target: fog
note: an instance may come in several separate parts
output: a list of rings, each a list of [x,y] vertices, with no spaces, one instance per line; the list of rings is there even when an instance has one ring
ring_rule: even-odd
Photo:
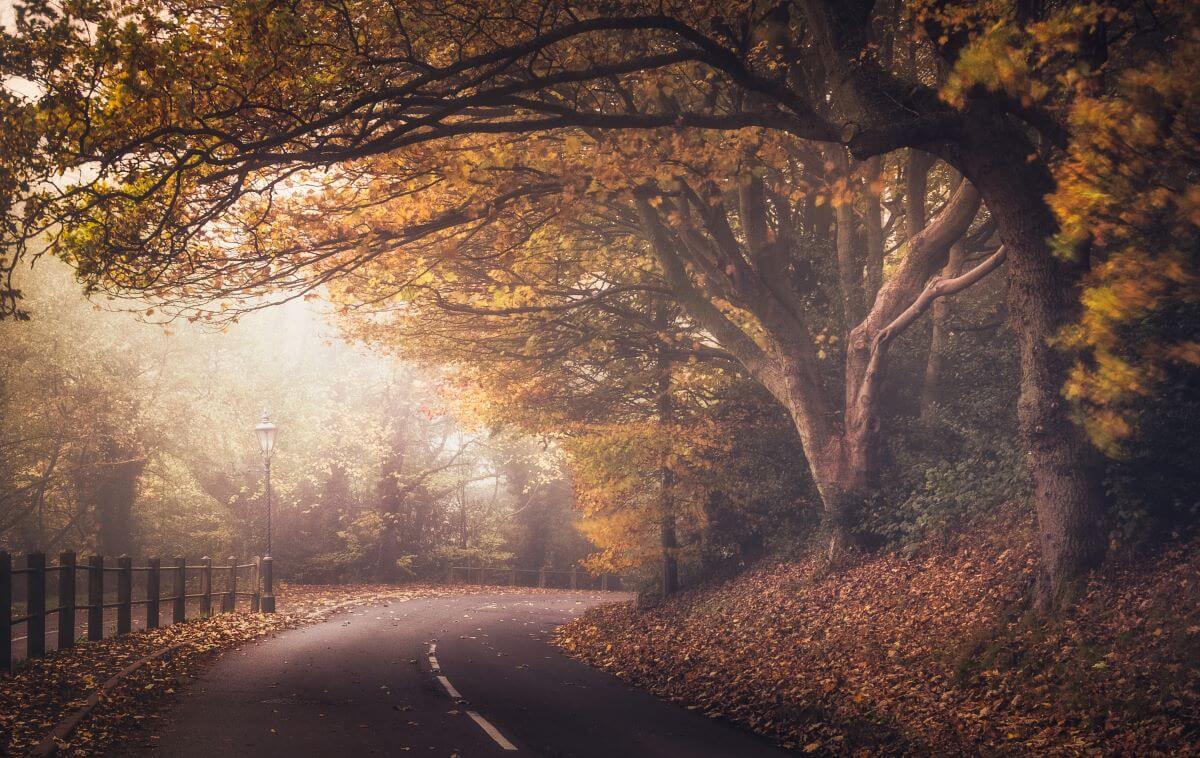
[[[219,323],[173,318],[127,300],[86,299],[65,264],[44,258],[18,279],[31,320],[0,322],[0,446],[0,547],[15,552],[77,550],[112,555],[254,555],[265,551],[267,533],[264,461],[253,431],[264,410],[279,430],[272,454],[273,546],[281,577],[305,580],[400,579],[443,574],[453,564],[572,565],[588,548],[572,527],[571,493],[553,450],[501,430],[454,418],[454,400],[436,366],[419,369],[343,339],[330,309],[317,299],[291,301]]]

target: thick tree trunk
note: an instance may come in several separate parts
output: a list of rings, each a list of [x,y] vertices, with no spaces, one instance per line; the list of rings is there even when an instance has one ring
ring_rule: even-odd
[[[470,535],[469,524],[468,504],[465,484],[460,484],[458,490],[458,498],[460,507],[459,514],[459,547],[465,550],[469,547],[469,539]]]
[[[394,581],[397,577],[398,568],[396,563],[400,556],[400,524],[402,511],[406,505],[407,493],[402,490],[399,484],[399,478],[404,468],[406,453],[406,445],[402,437],[397,436],[393,441],[393,448],[389,457],[385,463],[383,474],[377,486],[379,515],[382,522],[375,569],[378,577],[385,581]]]
[[[1044,609],[1056,603],[1074,580],[1101,562],[1106,548],[1107,532],[1098,456],[1081,429],[1069,418],[1067,404],[1061,392],[1069,370],[1069,359],[1046,342],[1074,317],[1076,300],[1069,293],[1072,288],[1040,239],[1022,256],[1012,258],[1010,300],[1021,356],[1022,377],[1018,416],[1033,483],[1039,525],[1042,572],[1038,592],[1038,606]]]
[[[689,254],[699,267],[713,266],[700,243],[689,243],[685,233],[673,239],[644,190],[638,198],[638,209],[649,241],[682,306],[724,346],[789,412],[801,442],[822,501],[829,538],[829,558],[836,562],[847,543],[857,508],[871,492],[878,456],[880,424],[877,386],[882,375],[882,360],[875,360],[874,338],[919,295],[926,281],[944,266],[950,245],[964,233],[978,210],[979,196],[968,184],[953,196],[951,203],[928,230],[911,240],[905,262],[878,293],[872,310],[862,322],[848,331],[842,419],[829,399],[818,368],[819,352],[796,305],[777,290],[758,286],[752,271],[738,277],[738,267],[747,268],[731,230],[718,219],[704,221],[730,261],[729,286],[741,288],[742,302],[763,324],[763,347],[713,305],[710,295],[697,290],[683,262]],[[850,213],[839,214],[838,255],[839,280],[849,316],[854,316],[856,299],[860,304],[865,287],[861,257],[855,255]],[[746,237],[753,260],[763,260],[765,231],[746,223]],[[743,216],[755,204],[743,193]],[[698,216],[710,210],[701,206]]]
[[[805,409],[805,398],[788,394],[776,394],[776,398],[788,411],[802,444],[811,474],[821,499],[823,528],[827,539],[827,558],[831,565],[839,563],[850,543],[855,514],[867,495],[873,474],[873,464],[877,457],[874,446],[879,437],[872,434],[846,434],[843,427],[836,427],[811,418]],[[782,359],[781,364],[788,365],[788,359]]]
[[[1104,509],[1096,454],[1072,420],[1061,392],[1071,360],[1048,343],[1077,314],[1080,268],[1056,260],[1047,248],[1047,239],[1055,230],[1054,220],[1044,199],[1054,186],[1049,171],[1025,129],[1013,123],[1007,115],[977,103],[963,113],[963,124],[943,138],[914,133],[899,140],[884,140],[884,145],[919,144],[955,166],[977,187],[997,221],[1000,237],[1008,252],[1010,283],[1010,320],[1020,348],[1022,377],[1018,417],[1034,486],[1041,544],[1042,576],[1037,599],[1041,608],[1049,607],[1075,578],[1102,559],[1105,547]],[[801,5],[829,77],[832,103],[845,122],[882,126],[910,119],[889,87],[900,83],[856,64],[867,40],[871,4],[808,0]],[[920,106],[933,114],[944,107],[926,92]],[[881,152],[881,146],[867,147],[858,139],[858,158]]]
[[[905,177],[905,222],[908,239],[916,237],[926,226],[926,199],[928,187],[928,175],[935,159],[926,153],[914,149],[909,151]]]
[[[872,452],[861,444],[844,439],[831,440],[830,449],[815,460],[810,459],[810,467],[813,472],[822,501],[825,531],[827,535],[827,559],[831,567],[839,564],[843,559],[852,541],[852,531],[858,513],[869,493],[870,461],[873,457]]]
[[[660,523],[660,545],[662,556],[662,591],[664,598],[679,590],[678,545],[674,496],[675,477],[665,450],[660,467],[659,511]],[[665,354],[665,350],[660,350],[658,360],[659,381],[656,411],[659,425],[666,429],[674,422],[674,407],[671,392],[670,361]]]
[[[1056,226],[1043,199],[1049,187],[1049,179],[1023,161],[1001,157],[985,165],[973,176],[997,222],[999,234],[1009,252],[1010,292],[1010,323],[1018,341],[1021,364],[1021,381],[1018,411],[1020,429],[1032,480],[1039,529],[1041,569],[1037,591],[1037,604],[1043,611],[1060,602],[1076,580],[1103,560],[1108,540],[1098,452],[1088,442],[1082,429],[1070,419],[1068,405],[1062,393],[1071,362],[1070,356],[1050,346],[1049,341],[1078,315],[1080,266],[1055,259],[1046,242]]]
[[[835,201],[835,208],[837,265],[844,323],[846,331],[862,318],[862,303],[864,299],[863,274],[864,261],[856,243],[855,214],[853,204],[846,198]],[[836,166],[841,178],[849,189],[853,185],[854,180],[850,159],[843,147],[835,146],[825,152]]]
[[[116,556],[129,554],[132,550],[132,511],[137,492],[138,479],[146,464],[144,458],[100,463],[95,488],[96,515],[98,523],[98,548],[102,555]]]
[[[678,559],[677,557],[678,545],[676,529],[676,521],[670,492],[673,485],[671,472],[665,466],[662,471],[662,505],[664,509],[661,516],[660,527],[660,542],[662,550],[662,591],[664,596],[668,596],[678,591],[679,585]]]
[[[380,579],[384,581],[394,581],[397,577],[397,561],[400,556],[400,509],[403,503],[399,497],[394,500],[386,500],[380,509],[382,524],[379,540],[377,564],[377,572]]]

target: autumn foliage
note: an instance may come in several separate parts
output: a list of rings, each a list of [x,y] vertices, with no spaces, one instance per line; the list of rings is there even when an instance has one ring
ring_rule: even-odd
[[[1192,692],[1194,538],[1200,512],[1200,244],[1200,12],[1192,0],[674,0],[342,1],[108,0],[25,5],[0,57],[0,72],[29,91],[0,98],[7,131],[0,140],[0,313],[27,316],[11,273],[39,253],[64,260],[91,297],[133,298],[142,317],[230,324],[271,303],[325,300],[344,339],[421,367],[450,412],[424,424],[412,384],[391,384],[340,434],[369,445],[291,482],[285,544],[312,575],[397,580],[463,559],[536,569],[557,562],[621,571],[649,597],[705,586],[651,610],[603,609],[565,632],[562,644],[589,660],[808,750],[989,751],[1194,748]],[[21,491],[0,504],[27,528],[37,499],[66,534],[86,476],[51,477],[60,446],[33,446],[22,432],[1,475]],[[34,338],[19,341],[9,414],[46,439],[61,425],[31,396],[44,383]],[[132,412],[98,429],[110,442],[100,461],[155,459],[151,435],[126,435]],[[203,505],[241,508],[256,479]],[[1159,622],[1168,588],[1178,595],[1184,625]],[[366,378],[347,378],[330,403],[361,397]],[[756,566],[727,585],[702,583]]]

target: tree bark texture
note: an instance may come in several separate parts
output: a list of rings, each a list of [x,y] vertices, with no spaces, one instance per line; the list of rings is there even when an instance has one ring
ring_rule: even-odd
[[[665,446],[659,472],[660,487],[658,497],[661,553],[662,557],[661,588],[664,597],[674,594],[679,590],[678,543],[674,495],[675,475],[669,460],[669,451]],[[665,346],[660,346],[657,367],[659,375],[656,404],[657,420],[663,432],[669,434],[670,427],[674,422],[674,407],[671,384],[671,363],[665,352]],[[663,321],[665,309],[661,309],[655,320]]]
[[[1046,242],[1057,227],[1043,199],[1050,187],[1049,177],[1026,162],[998,155],[990,161],[966,161],[967,176],[978,183],[997,222],[999,236],[1009,251],[1009,322],[1019,344],[1021,381],[1018,409],[1019,425],[1033,486],[1039,533],[1041,568],[1036,596],[1038,607],[1045,610],[1055,606],[1078,578],[1102,561],[1108,544],[1100,457],[1079,426],[1072,421],[1062,391],[1072,361],[1070,356],[1052,346],[1049,341],[1078,316],[1081,264],[1055,259]]]

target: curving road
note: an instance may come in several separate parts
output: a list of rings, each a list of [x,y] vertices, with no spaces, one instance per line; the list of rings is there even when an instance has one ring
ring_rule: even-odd
[[[191,685],[158,734],[125,747],[126,755],[197,756],[401,756],[653,756],[773,756],[785,753],[750,734],[628,687],[615,678],[563,656],[548,641],[554,627],[593,605],[613,600],[612,593],[487,594],[414,600],[358,609],[313,626],[286,632],[224,655]]]

